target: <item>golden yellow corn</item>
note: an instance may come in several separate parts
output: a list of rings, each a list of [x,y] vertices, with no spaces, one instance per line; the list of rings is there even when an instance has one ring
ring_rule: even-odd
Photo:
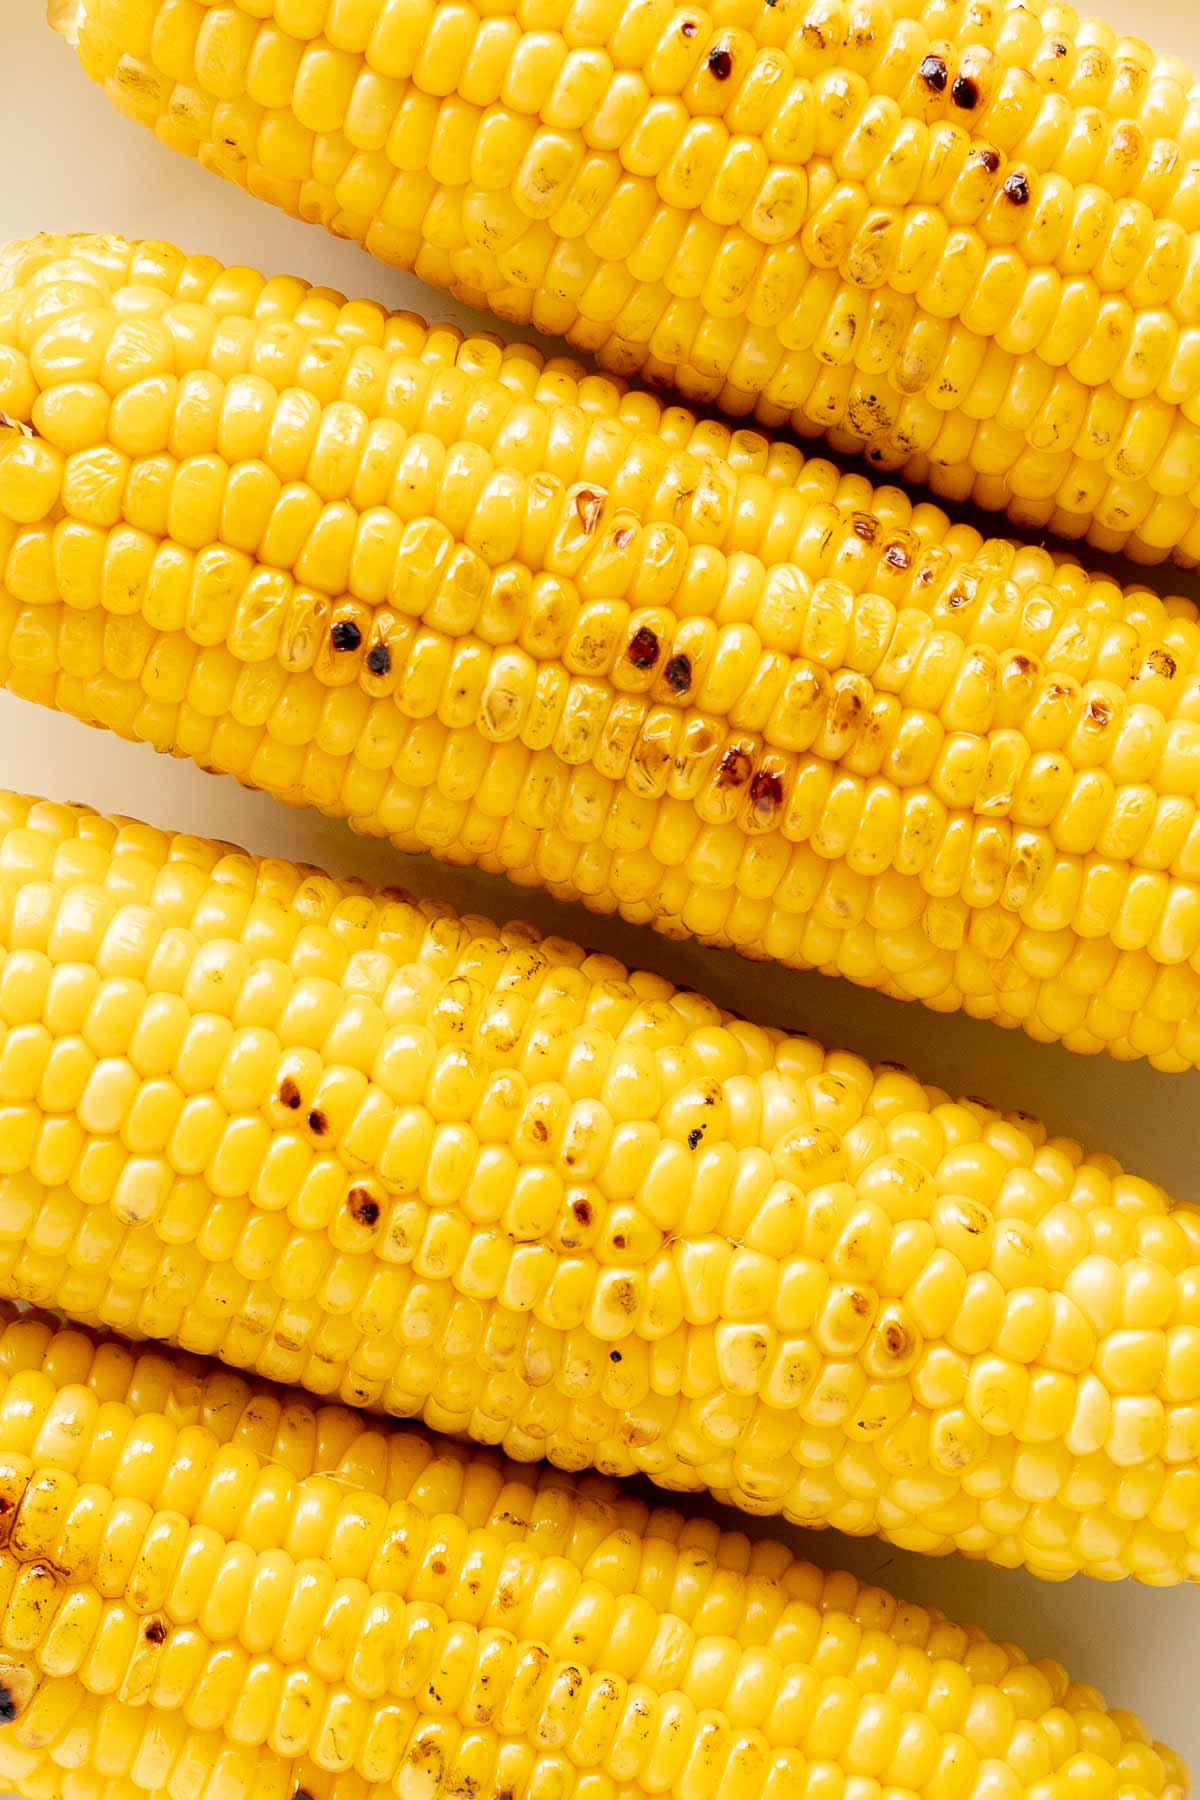
[[[107,1800],[110,1779],[120,1794],[239,1800],[683,1800],[1060,1800],[1183,1800],[1187,1769],[1138,1722],[1050,1663],[794,1558],[782,1547],[646,1506],[603,1481],[521,1470],[488,1454],[428,1439],[159,1354],[148,1355],[8,1311],[0,1317],[0,1681],[10,1722],[0,1733],[0,1773],[32,1800]]]
[[[1050,0],[558,0],[476,6],[452,0],[58,0],[89,76],[164,141],[293,214],[322,223],[472,304],[568,337],[611,369],[676,383],[686,398],[828,440],[950,495],[1150,560],[1200,558],[1200,91],[1186,66]]]
[[[0,554],[0,679],[11,689],[380,834],[630,918],[1029,1030],[1035,1037],[1178,1069],[1200,1064],[1200,628],[1191,604],[1130,590],[947,522],[945,515],[746,431],[730,431],[565,364],[306,287],[119,239],[45,240],[14,250],[0,312]]]
[[[1200,1214],[1030,1121],[951,1101],[903,1073],[725,1017],[711,1003],[580,948],[292,866],[70,808],[3,796],[0,810],[0,1292],[129,1334],[169,1340],[265,1375],[501,1446],[509,1455],[712,1491],[753,1511],[1063,1575],[1077,1570],[1162,1584],[1200,1575]]]

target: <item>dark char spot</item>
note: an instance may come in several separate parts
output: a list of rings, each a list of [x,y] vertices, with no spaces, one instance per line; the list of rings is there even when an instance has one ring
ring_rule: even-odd
[[[636,669],[645,670],[653,667],[658,658],[660,646],[657,634],[648,626],[641,626],[635,633],[626,650],[627,659]]]
[[[1004,194],[1014,205],[1023,206],[1028,203],[1030,196],[1029,186],[1026,176],[1019,172],[1013,172],[1006,179],[1003,185]]]
[[[705,1127],[702,1125],[694,1128],[689,1132],[687,1140],[689,1148],[694,1151],[698,1148],[704,1134]]]
[[[390,672],[392,663],[391,652],[386,643],[378,642],[371,647],[366,658],[366,665],[370,672],[378,676],[384,676]]]
[[[671,657],[666,664],[664,673],[667,684],[677,695],[684,692],[691,686],[692,674],[691,663],[687,655],[680,653]]]
[[[9,1688],[5,1684],[0,1684],[0,1724],[12,1723],[17,1717],[18,1710],[15,1698]]]
[[[900,570],[909,568],[911,560],[909,553],[903,545],[898,543],[893,543],[887,546],[883,554],[884,560],[890,567]]]
[[[591,1203],[584,1199],[577,1199],[572,1204],[572,1210],[577,1221],[585,1226],[591,1223],[593,1215]]]
[[[727,750],[721,759],[717,773],[717,783],[719,787],[741,786],[751,777],[752,759],[746,751],[735,747]]]
[[[301,1095],[300,1090],[295,1081],[289,1077],[284,1079],[280,1086],[279,1097],[282,1104],[293,1110],[298,1110],[301,1105]]]
[[[1057,41],[1053,46],[1053,51],[1056,57],[1061,58],[1066,57],[1068,53],[1068,48],[1066,44]]]
[[[922,61],[919,67],[919,74],[929,89],[936,93],[944,92],[947,84],[948,74],[946,64],[940,56],[928,55]]]
[[[157,1619],[152,1619],[146,1625],[144,1631],[144,1637],[150,1644],[159,1645],[165,1641],[167,1634],[166,1628],[162,1621]]]
[[[698,27],[696,21],[689,19],[685,19],[681,25],[681,35],[686,39],[692,39],[697,33]]]
[[[782,780],[778,774],[770,770],[759,770],[751,780],[749,792],[751,802],[757,807],[768,812],[780,804],[783,794]]]
[[[347,1199],[348,1208],[354,1220],[368,1227],[373,1227],[378,1221],[380,1214],[379,1204],[367,1190],[357,1187],[350,1190]]]
[[[611,1363],[618,1364],[623,1360],[620,1352],[616,1350],[610,1351],[609,1359]]]
[[[951,90],[951,96],[953,103],[965,110],[973,110],[977,104],[979,96],[976,83],[969,77],[960,75],[954,80]]]
[[[310,1130],[317,1136],[324,1136],[328,1130],[328,1122],[325,1114],[321,1110],[313,1109],[307,1114],[307,1123]]]
[[[732,56],[729,50],[720,46],[716,46],[709,53],[708,60],[708,67],[715,79],[722,81],[728,79],[732,71]]]
[[[358,650],[362,641],[362,635],[358,626],[351,620],[338,620],[331,626],[330,637],[335,651],[344,652]]]
[[[1000,158],[998,152],[988,146],[977,152],[977,159],[987,173],[994,174],[1000,166]]]

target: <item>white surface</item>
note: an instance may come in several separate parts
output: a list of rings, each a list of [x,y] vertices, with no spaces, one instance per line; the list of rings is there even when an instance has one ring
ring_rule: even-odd
[[[234,838],[257,850],[289,854],[448,895],[465,909],[533,917],[702,989],[760,1020],[799,1029],[873,1057],[906,1061],[927,1079],[1010,1106],[1038,1110],[1050,1123],[1166,1183],[1177,1195],[1200,1199],[1195,1120],[1200,1107],[1200,1075],[1182,1077],[1071,1056],[960,1018],[945,1020],[818,977],[759,970],[726,955],[670,945],[614,922],[596,920],[480,877],[454,877],[428,861],[403,859],[310,814],[291,814],[268,799],[0,695],[0,785],[140,815],[160,824]],[[0,120],[3,124],[4,172],[0,193],[0,241],[42,229],[118,230],[134,236],[160,236],[274,273],[286,270],[438,316],[467,316],[414,281],[247,198],[159,146],[143,131],[117,117],[41,21],[41,0],[0,0]],[[914,1599],[932,1602],[1038,1654],[1062,1658],[1077,1675],[1143,1715],[1154,1732],[1190,1756],[1200,1775],[1200,1593],[1191,1588],[1160,1592],[1077,1579],[1057,1587],[960,1559],[923,1560],[879,1543],[792,1532],[799,1551],[834,1567],[842,1562]],[[1200,14],[1193,0],[1168,0],[1148,16],[1133,0],[1107,0],[1108,15],[1129,30],[1152,29],[1159,47],[1200,61]],[[1180,576],[1151,577],[1178,590]]]

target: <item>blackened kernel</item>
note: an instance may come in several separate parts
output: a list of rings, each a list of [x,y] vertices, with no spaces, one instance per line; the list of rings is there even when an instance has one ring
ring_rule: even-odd
[[[300,1109],[302,1099],[299,1087],[292,1078],[288,1077],[282,1081],[279,1091],[279,1098],[282,1104],[292,1110]]]
[[[626,650],[626,658],[636,669],[645,670],[653,667],[659,656],[660,648],[658,636],[649,626],[642,625],[634,634]]]
[[[721,46],[715,46],[709,53],[707,61],[709,69],[715,79],[722,81],[727,80],[732,72],[733,62],[732,56],[729,50]]]
[[[330,632],[330,638],[334,649],[339,652],[347,652],[357,650],[362,644],[362,635],[360,629],[352,620],[344,619],[333,622]]]
[[[955,105],[965,110],[973,110],[978,103],[979,93],[977,85],[970,77],[959,75],[952,84],[951,97]]]
[[[1000,164],[1000,157],[997,151],[990,147],[984,147],[976,152],[976,158],[987,173],[993,174],[998,171]]]
[[[944,92],[947,84],[948,72],[946,65],[942,58],[936,55],[927,55],[919,66],[919,73],[928,88],[937,93]]]
[[[378,642],[370,648],[366,658],[366,665],[369,671],[378,676],[385,676],[390,672],[392,662],[390,649],[386,643]]]
[[[328,1122],[325,1114],[321,1110],[313,1109],[307,1114],[307,1123],[310,1130],[317,1136],[324,1136],[328,1130]]]
[[[11,1690],[4,1684],[0,1682],[0,1724],[7,1724],[12,1722],[16,1719],[18,1712],[17,1702]]]
[[[151,1619],[144,1627],[144,1638],[151,1644],[160,1645],[165,1641],[167,1634],[166,1628],[162,1621],[157,1619]]]
[[[1029,186],[1026,176],[1018,171],[1014,171],[1006,179],[1003,185],[1003,193],[1014,205],[1023,206],[1028,203],[1030,196]]]
[[[353,1218],[359,1223],[369,1228],[377,1224],[380,1216],[380,1207],[378,1201],[365,1189],[356,1187],[350,1190],[347,1199],[348,1208]]]
[[[690,687],[692,679],[692,670],[690,660],[687,655],[680,653],[671,657],[666,664],[664,673],[667,684],[677,694],[683,693]]]
[[[695,1151],[699,1146],[704,1134],[705,1127],[702,1125],[694,1128],[688,1133],[687,1142],[690,1149]]]
[[[623,1360],[620,1351],[614,1350],[609,1353],[609,1359],[611,1363],[618,1364]]]

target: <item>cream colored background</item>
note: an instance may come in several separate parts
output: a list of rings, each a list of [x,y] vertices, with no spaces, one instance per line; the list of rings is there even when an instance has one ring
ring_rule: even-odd
[[[695,985],[761,1020],[801,1030],[873,1057],[903,1060],[932,1082],[1042,1113],[1052,1124],[1163,1182],[1177,1195],[1200,1201],[1200,1074],[1184,1077],[1078,1058],[961,1018],[946,1020],[825,979],[751,966],[724,954],[671,945],[614,922],[595,920],[481,877],[453,876],[430,861],[405,859],[310,814],[291,814],[269,799],[0,695],[0,785],[133,813],[160,824],[233,838],[256,850],[289,854],[453,897],[461,907],[510,917],[521,913]],[[143,131],[117,117],[42,22],[40,0],[0,0],[0,241],[45,228],[111,230],[174,241],[276,272],[289,271],[441,317],[466,314],[419,284],[250,200],[154,143]],[[1084,1580],[1053,1586],[960,1559],[923,1560],[881,1545],[793,1531],[796,1548],[829,1565],[844,1563],[908,1596],[981,1621],[992,1633],[1066,1661],[1078,1676],[1143,1714],[1155,1733],[1189,1754],[1200,1776],[1200,1595],[1192,1588],[1161,1592]],[[1200,65],[1200,11],[1195,0],[1165,0],[1152,10],[1128,0],[1108,0],[1110,18]],[[1185,578],[1159,575],[1153,579],[1178,590]]]

